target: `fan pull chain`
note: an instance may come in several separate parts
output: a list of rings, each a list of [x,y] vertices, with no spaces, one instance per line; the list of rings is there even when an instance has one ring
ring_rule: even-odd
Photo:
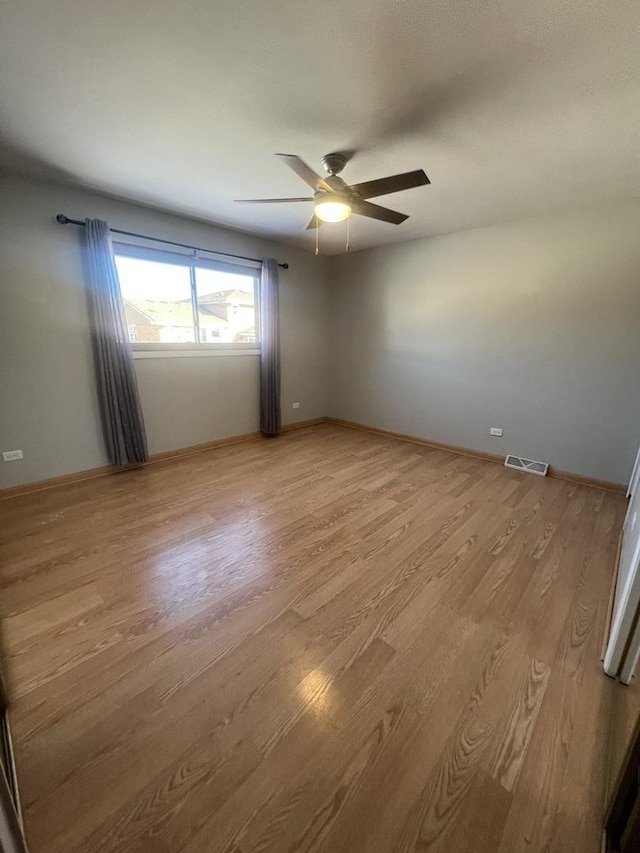
[[[316,217],[316,236],[315,255],[318,256],[319,252],[319,220],[317,216]]]
[[[349,216],[346,221],[346,252],[349,253],[350,249],[350,223],[351,217]]]

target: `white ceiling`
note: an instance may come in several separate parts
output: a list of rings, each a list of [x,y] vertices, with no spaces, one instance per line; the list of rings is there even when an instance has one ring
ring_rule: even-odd
[[[131,199],[312,248],[313,234],[304,232],[311,205],[239,206],[233,198],[307,195],[306,185],[272,154],[279,151],[298,154],[320,172],[320,156],[335,149],[356,151],[342,176],[351,183],[424,167],[433,185],[377,200],[411,215],[400,227],[352,217],[352,249],[364,248],[640,194],[640,4],[635,0],[214,0],[4,0],[0,5],[0,86],[4,165],[57,177]],[[345,224],[322,228],[323,252],[343,251]]]

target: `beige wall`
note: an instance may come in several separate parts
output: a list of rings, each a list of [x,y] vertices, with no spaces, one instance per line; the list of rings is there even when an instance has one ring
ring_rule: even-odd
[[[330,415],[372,426],[499,454],[512,453],[546,461],[561,469],[623,483],[628,479],[640,437],[640,202],[631,202],[438,237],[337,257],[332,261]],[[504,438],[489,438],[490,426],[503,427]]]
[[[59,227],[54,218],[59,211],[77,219],[87,216],[107,218],[115,227],[254,257],[270,256],[290,262],[290,270],[281,272],[282,351],[282,403],[284,424],[326,415],[327,406],[327,260],[301,250],[56,184],[6,175],[0,178],[0,450],[23,449],[24,461],[0,464],[0,488],[86,469],[106,464],[100,427],[80,261],[80,230],[73,226]],[[258,356],[243,356],[136,360],[136,364],[151,453],[170,450],[258,429]],[[299,410],[291,409],[294,401],[302,403]]]

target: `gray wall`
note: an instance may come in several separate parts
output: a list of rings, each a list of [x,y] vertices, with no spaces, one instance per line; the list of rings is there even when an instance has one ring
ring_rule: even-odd
[[[24,462],[0,463],[0,488],[105,465],[80,264],[80,233],[78,227],[57,225],[53,219],[59,211],[77,219],[92,216],[108,219],[115,227],[254,257],[269,256],[288,261],[292,267],[281,275],[283,422],[288,423],[327,415],[327,394],[328,260],[294,248],[126,203],[82,190],[7,174],[0,178],[0,450],[23,449]],[[258,429],[258,356],[243,356],[136,360],[136,364],[151,453],[180,448]],[[294,400],[302,403],[299,410],[291,410]]]
[[[81,273],[78,228],[55,224],[55,213],[108,218],[116,227],[253,256],[274,256],[292,263],[281,276],[284,423],[331,415],[373,426],[496,453],[513,452],[545,460],[559,468],[619,482],[627,480],[640,435],[640,201],[411,242],[327,260],[304,251],[65,186],[14,176],[0,178],[0,450],[22,448],[23,462],[0,463],[0,488],[105,465]],[[258,357],[244,356],[136,360],[151,453],[179,448],[258,429]],[[490,425],[504,428],[502,440],[488,437]]]
[[[629,202],[563,215],[469,231],[336,257],[332,261],[330,415],[376,427],[499,454],[510,452],[546,461],[560,469],[622,483],[628,479],[640,437],[640,202]],[[490,426],[503,427],[504,438],[489,438]]]

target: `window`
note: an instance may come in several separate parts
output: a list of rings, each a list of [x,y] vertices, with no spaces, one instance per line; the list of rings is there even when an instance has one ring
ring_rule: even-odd
[[[258,267],[239,265],[116,243],[114,250],[130,339],[138,348],[161,349],[178,345],[208,348],[250,348],[258,342]]]

